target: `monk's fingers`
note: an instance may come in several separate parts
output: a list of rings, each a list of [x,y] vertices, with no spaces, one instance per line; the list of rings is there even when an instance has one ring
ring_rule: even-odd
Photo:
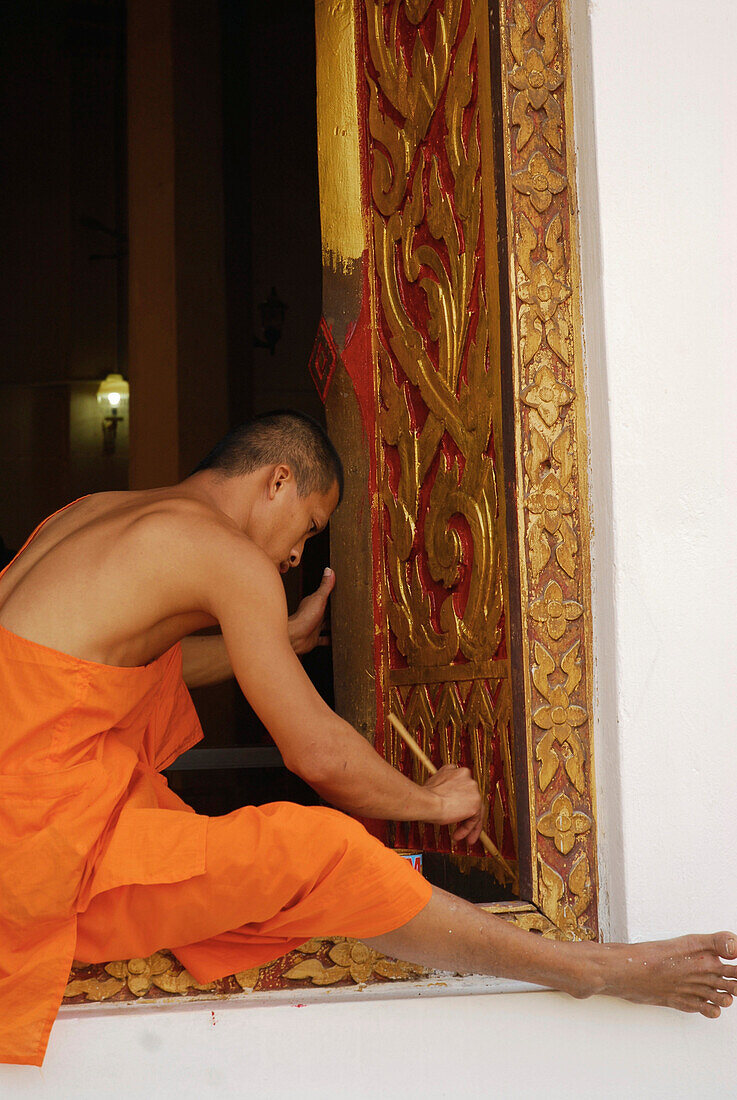
[[[454,843],[464,839],[471,843],[473,842],[472,838],[475,827],[476,819],[475,817],[460,822],[455,826],[455,830],[453,835]]]
[[[483,825],[483,815],[480,811],[478,814],[457,824],[455,830],[453,837],[454,842],[465,839],[470,846],[478,841]]]
[[[330,635],[325,634],[321,634],[318,638],[316,642],[316,646],[329,646],[331,643],[331,639]]]
[[[482,830],[484,825],[484,813],[482,808],[476,816],[471,830],[469,834],[469,844],[476,843],[479,839]]]

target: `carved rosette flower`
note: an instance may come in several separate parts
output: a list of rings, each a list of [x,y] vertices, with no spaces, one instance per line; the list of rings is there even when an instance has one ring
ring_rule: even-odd
[[[534,265],[529,279],[521,279],[518,288],[518,294],[520,301],[529,306],[534,315],[541,319],[545,323],[551,321],[560,305],[570,297],[571,290],[551,269],[544,260]]]
[[[521,64],[517,64],[508,75],[509,82],[524,98],[523,102],[525,111],[528,105],[536,110],[543,109],[551,92],[557,90],[563,82],[562,75],[546,64],[539,50],[532,48],[525,52]]]
[[[119,980],[125,981],[131,993],[138,997],[145,995],[150,989],[156,978],[167,972],[172,966],[172,960],[161,953],[157,952],[147,958],[134,958],[127,960],[116,961],[106,964],[104,969],[113,977]]]
[[[535,152],[523,169],[512,174],[512,183],[515,189],[522,194],[529,196],[530,200],[537,211],[541,214],[548,209],[554,196],[560,193],[566,186],[567,182],[564,176],[555,171],[545,156],[539,152]]]
[[[551,534],[557,533],[565,516],[572,514],[574,509],[571,496],[561,485],[558,476],[552,471],[546,474],[539,486],[529,494],[526,503],[530,513],[540,516],[546,530]]]
[[[582,606],[575,601],[568,601],[564,599],[561,587],[556,581],[551,581],[547,586],[541,598],[533,602],[528,609],[531,618],[545,627],[550,637],[557,641],[563,636],[567,623],[580,617],[583,612]]]
[[[538,831],[543,835],[552,839],[559,852],[564,855],[568,854],[574,846],[576,837],[588,831],[591,827],[591,820],[587,814],[574,810],[571,800],[564,794],[559,794],[553,802],[551,809],[548,813],[542,815],[538,821]]]
[[[199,984],[186,969],[179,969],[174,959],[163,953],[157,952],[147,958],[133,958],[128,960],[111,962],[105,965],[105,970],[113,977],[126,983],[131,993],[138,998],[148,993],[152,985],[167,993],[182,994],[192,989],[199,990],[211,989],[211,984]]]
[[[355,983],[360,984],[365,982],[371,977],[375,963],[379,957],[379,953],[360,942],[346,940],[334,945],[328,953],[330,959],[339,967],[344,968],[345,976],[349,976]]]
[[[523,390],[521,396],[522,400],[527,406],[536,410],[548,427],[552,427],[560,415],[560,410],[574,400],[575,394],[574,390],[557,379],[547,363],[539,369],[535,377],[534,383]]]
[[[284,976],[293,981],[309,979],[314,986],[331,985],[348,978],[357,984],[363,984],[375,975],[394,980],[415,977],[425,973],[422,967],[384,956],[357,940],[337,938],[328,952],[328,958],[334,965],[325,967],[319,959],[306,959],[290,969]],[[299,949],[301,954],[316,954],[321,946],[321,941],[313,939]]]
[[[537,709],[533,715],[533,720],[539,728],[551,731],[554,738],[561,745],[568,741],[572,736],[573,728],[582,726],[587,720],[587,713],[582,707],[570,703],[568,694],[563,686],[557,685],[551,689],[547,704]]]

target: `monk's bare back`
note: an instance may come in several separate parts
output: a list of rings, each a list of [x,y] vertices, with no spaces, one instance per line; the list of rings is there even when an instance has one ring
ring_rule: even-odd
[[[49,520],[0,580],[0,626],[33,642],[97,664],[130,667],[146,665],[181,640],[184,678],[191,687],[234,676],[279,747],[287,765],[339,809],[360,816],[456,825],[456,840],[476,841],[484,819],[479,791],[467,769],[443,768],[423,786],[399,774],[318,697],[297,657],[317,642],[327,599],[336,579],[329,572],[318,590],[289,619],[280,574],[299,562],[306,539],[325,526],[338,501],[337,488],[300,497],[288,466],[274,466],[241,477],[223,478],[206,469],[173,487],[139,492],[104,493],[83,498]],[[737,937],[729,931],[636,945],[554,942],[525,932],[437,888],[427,906],[407,924],[370,942],[384,953],[442,969],[498,975],[545,985],[582,997],[603,993],[716,1018],[737,990],[737,965]],[[217,624],[223,636],[191,638],[192,633]]]

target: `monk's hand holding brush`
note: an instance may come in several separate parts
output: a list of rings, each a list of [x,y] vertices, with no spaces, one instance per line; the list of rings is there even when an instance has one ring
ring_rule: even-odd
[[[444,765],[424,783],[425,790],[432,790],[439,798],[438,814],[433,816],[434,824],[455,826],[452,833],[454,843],[466,839],[470,845],[477,841],[483,828],[483,804],[480,790],[469,769],[452,765]]]
[[[472,819],[458,819],[458,825],[455,830],[451,830],[453,843],[466,838],[470,844],[479,840],[486,851],[496,862],[511,881],[515,881],[515,873],[482,828],[482,808]],[[465,772],[468,779],[473,785],[481,801],[481,795],[468,770],[464,768],[456,768],[446,765],[438,770],[404,726],[394,714],[390,713],[388,717],[391,724],[413,754],[432,776],[425,786],[426,790],[444,772],[449,770],[458,773]],[[450,818],[447,824],[455,820]]]

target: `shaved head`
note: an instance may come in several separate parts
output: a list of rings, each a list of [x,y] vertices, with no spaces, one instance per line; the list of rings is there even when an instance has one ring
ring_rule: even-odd
[[[291,469],[299,496],[305,497],[315,492],[325,495],[337,483],[340,502],[343,494],[343,466],[336,449],[319,423],[307,414],[290,410],[278,410],[257,417],[237,427],[218,443],[192,473],[207,469],[220,472],[223,477],[236,477],[251,473],[263,467],[285,464]]]

